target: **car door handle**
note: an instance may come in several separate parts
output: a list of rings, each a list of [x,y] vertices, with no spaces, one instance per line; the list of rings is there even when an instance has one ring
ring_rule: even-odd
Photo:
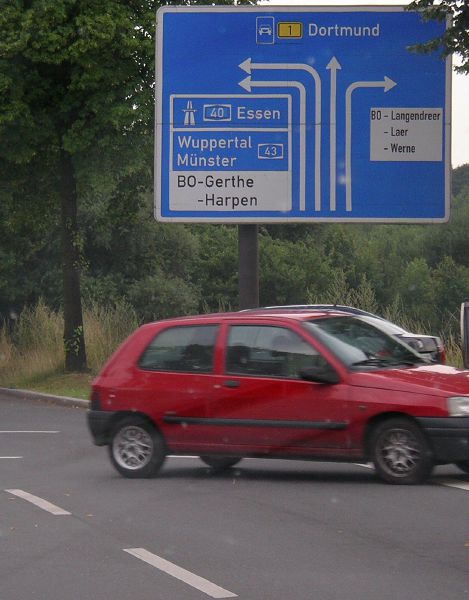
[[[224,387],[232,388],[235,388],[240,387],[240,382],[235,380],[227,380],[223,383]]]

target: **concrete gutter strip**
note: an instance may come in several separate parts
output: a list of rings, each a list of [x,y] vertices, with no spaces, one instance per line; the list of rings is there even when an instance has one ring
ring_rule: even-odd
[[[53,404],[72,407],[87,408],[89,407],[89,401],[87,400],[69,397],[58,396],[49,394],[20,389],[4,388],[0,388],[0,394],[23,400],[37,400]]]

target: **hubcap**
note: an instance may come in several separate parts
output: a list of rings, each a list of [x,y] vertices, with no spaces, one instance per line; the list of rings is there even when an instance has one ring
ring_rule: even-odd
[[[116,435],[113,442],[113,455],[117,463],[122,467],[126,469],[133,470],[141,469],[150,461],[153,451],[153,442],[151,437],[146,430],[138,426],[132,425],[122,428]]]
[[[381,436],[378,446],[378,459],[384,469],[394,476],[399,476],[404,477],[413,471],[417,466],[421,457],[421,450],[420,445],[416,437],[410,431],[402,429],[394,429],[386,432]]]

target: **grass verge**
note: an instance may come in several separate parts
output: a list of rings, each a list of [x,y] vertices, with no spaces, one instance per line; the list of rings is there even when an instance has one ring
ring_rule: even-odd
[[[89,399],[91,385],[94,375],[89,373],[80,374],[78,373],[55,373],[37,375],[30,378],[20,379],[16,381],[14,387],[19,389],[23,389],[60,396],[82,399]]]

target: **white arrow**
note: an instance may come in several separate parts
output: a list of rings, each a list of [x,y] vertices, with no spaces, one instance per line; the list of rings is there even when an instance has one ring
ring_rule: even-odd
[[[337,84],[337,70],[341,70],[341,65],[335,57],[333,57],[325,68],[331,71],[330,72],[331,81],[330,86],[330,211],[336,211],[336,144],[337,114],[336,108]]]
[[[249,75],[238,84],[250,93],[253,87],[293,87],[299,89],[300,99],[300,177],[299,186],[300,210],[304,211],[306,206],[305,190],[306,170],[306,156],[305,152],[306,142],[306,91],[304,85],[296,81],[253,81]]]
[[[387,92],[398,84],[386,76],[385,76],[383,81],[359,81],[349,85],[346,91],[345,116],[346,120],[345,160],[346,192],[346,211],[352,211],[352,170],[351,166],[352,126],[352,114],[351,110],[352,106],[352,92],[358,88],[384,87],[384,92]]]
[[[302,70],[307,72],[313,77],[315,84],[315,211],[321,211],[321,171],[320,167],[321,163],[321,80],[317,70],[307,64],[301,63],[253,63],[250,57],[248,58],[238,66],[250,75],[253,69],[266,70]]]

